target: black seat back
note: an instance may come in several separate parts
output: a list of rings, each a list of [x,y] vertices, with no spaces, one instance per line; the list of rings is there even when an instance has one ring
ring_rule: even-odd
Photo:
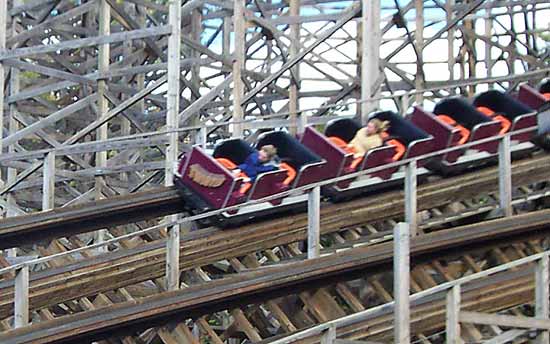
[[[518,101],[511,96],[499,91],[495,90],[490,90],[479,95],[475,98],[474,102],[474,106],[477,107],[483,106],[489,108],[495,112],[503,114],[509,119],[512,120],[518,116],[535,111],[523,103]]]
[[[277,154],[281,160],[291,165],[294,169],[299,170],[303,165],[322,161],[322,158],[317,155],[301,144],[298,140],[287,133],[282,131],[273,131],[271,132],[261,134],[256,144],[256,148],[259,149],[265,145],[274,145],[277,149]]]
[[[372,119],[378,119],[382,121],[389,121],[389,127],[386,131],[390,137],[396,137],[405,144],[408,145],[412,142],[416,140],[428,138],[431,136],[423,130],[414,125],[412,122],[406,120],[401,116],[392,111],[381,111],[373,114],[369,116],[369,120]]]
[[[228,139],[218,144],[215,148],[213,155],[214,158],[226,158],[238,165],[243,163],[246,159],[254,150],[247,142],[241,139]]]
[[[451,117],[459,124],[470,130],[479,123],[491,122],[492,119],[481,113],[463,97],[458,96],[444,99],[437,103],[434,109],[434,114],[439,115],[443,114]]]
[[[347,142],[351,141],[354,137],[356,133],[361,127],[360,123],[352,119],[342,118],[344,119],[338,119],[330,121],[327,125],[324,132],[325,136],[329,137],[333,136],[338,137],[342,139]]]

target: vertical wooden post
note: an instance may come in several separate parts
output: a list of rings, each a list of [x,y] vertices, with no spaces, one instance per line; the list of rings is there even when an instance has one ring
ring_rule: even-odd
[[[544,255],[538,262],[536,269],[536,281],[535,285],[536,289],[536,302],[535,317],[538,319],[548,320],[550,316],[550,307],[549,302],[550,294],[549,259],[548,255]],[[537,344],[549,344],[550,340],[549,331],[546,330],[541,332],[537,338]]]
[[[196,144],[198,144],[202,147],[200,148],[206,149],[208,132],[207,127],[201,127],[197,135]]]
[[[168,67],[167,74],[168,72],[167,108],[166,127],[168,131],[176,130],[178,126],[178,121],[180,89],[180,76],[181,22],[181,0],[171,0],[169,3],[169,24],[172,28],[172,32],[168,38]],[[170,132],[168,135],[168,143],[166,151],[165,170],[165,186],[173,186],[173,167],[176,162],[178,154],[178,132]]]
[[[168,230],[169,235],[167,240],[166,255],[166,290],[175,290],[179,289],[179,275],[180,241],[180,225],[171,226]],[[176,220],[178,216],[166,217],[172,220]]]
[[[244,120],[244,112],[243,105],[241,104],[244,97],[244,85],[242,79],[242,71],[245,67],[245,21],[244,14],[245,0],[235,0],[234,3],[233,15],[234,29],[234,42],[233,65],[233,81],[234,85],[233,92],[233,120],[238,122]],[[235,123],[233,127],[233,137],[241,137],[243,134],[243,123]]]
[[[500,207],[504,214],[504,216],[508,217],[513,215],[512,202],[512,191],[511,168],[510,138],[511,136],[507,135],[500,140],[499,147],[499,195]]]
[[[416,161],[412,161],[405,166],[405,220],[409,225],[409,229],[412,236],[417,236],[417,165]]]
[[[168,39],[168,80],[167,103],[167,124],[166,126],[169,131],[178,129],[178,120],[180,88],[181,22],[181,0],[171,0],[169,3],[169,21],[172,31]],[[166,290],[174,290],[179,288],[179,253],[180,231],[179,225],[168,227],[168,232],[166,266]],[[174,171],[173,167],[177,160],[178,152],[178,132],[172,132],[168,134],[169,140],[166,153],[165,170],[165,186],[169,186],[173,185],[173,179]],[[171,222],[177,220],[177,215],[167,216],[166,221]]]
[[[454,46],[455,42],[454,38],[455,32],[455,28],[451,27],[447,32],[448,59],[449,82],[452,82],[454,79],[455,52]],[[447,25],[454,19],[454,12],[455,0],[448,0],[445,2],[446,16]],[[448,90],[452,95],[454,92],[454,90],[450,89]]]
[[[291,69],[292,73],[296,78],[291,77],[291,83],[289,89],[289,109],[291,124],[289,130],[292,135],[303,132],[305,130],[302,116],[306,116],[305,112],[298,114],[299,108],[299,103],[298,94],[300,85],[296,83],[299,82],[299,64],[297,64]],[[295,23],[290,25],[290,50],[289,59],[293,58],[298,54],[300,45],[300,23]],[[299,16],[300,8],[300,0],[290,0],[289,8],[290,16]]]
[[[15,305],[14,314],[14,324],[15,328],[16,328],[28,325],[29,321],[29,267],[25,265],[16,271],[15,284],[15,296],[14,301]]]
[[[320,344],[333,344],[336,338],[336,326],[334,325],[330,325],[322,334]]]
[[[98,2],[99,8],[99,35],[110,35],[110,30],[111,15],[110,6],[106,0],[101,0]],[[100,120],[109,110],[109,103],[106,96],[107,88],[107,81],[104,79],[98,79],[98,112],[97,116]],[[110,45],[107,43],[99,45],[98,60],[98,72],[101,74],[109,72],[110,56]],[[95,200],[103,199],[103,190],[105,186],[105,179],[101,176],[95,176]],[[107,151],[100,151],[96,153],[96,168],[101,168],[107,166]],[[108,137],[108,122],[97,128],[96,141],[105,141]],[[102,229],[95,232],[94,242],[98,243],[104,241],[106,231]],[[102,247],[97,250],[101,252],[106,251],[106,247]]]
[[[48,210],[54,208],[54,201],[55,179],[55,152],[53,151],[47,154],[44,159],[43,172],[43,189],[42,206],[42,210]]]
[[[308,194],[308,259],[314,258],[318,258],[320,255],[320,187],[317,186],[310,190]]]
[[[491,78],[493,74],[492,71],[493,66],[491,50],[492,50],[493,46],[485,41],[485,64],[487,72],[487,78]],[[493,25],[491,10],[491,6],[485,9],[486,13],[485,22],[485,33],[486,37],[491,37]],[[493,88],[494,84],[489,84],[489,88]]]
[[[394,298],[395,302],[394,321],[394,342],[397,344],[406,344],[410,343],[410,301],[409,297],[410,279],[410,241],[409,224],[400,222],[396,225],[393,232],[394,240]]]
[[[20,91],[20,72],[18,68],[10,67],[9,92],[10,96],[16,96]],[[17,111],[17,105],[14,101],[9,104],[9,114],[8,127],[9,135],[15,134],[20,128],[19,123],[16,119]],[[7,182],[10,183],[14,182],[17,178],[17,169],[13,168],[7,168]],[[7,193],[6,198],[7,203],[13,208],[17,208],[17,204],[16,199],[12,193]],[[17,22],[16,17],[12,17],[11,26],[11,32],[12,36],[17,35],[17,28],[16,30]],[[18,248],[12,248],[7,250],[7,255],[13,257],[17,256]],[[17,142],[14,142],[7,147],[8,153],[15,153],[16,151],[15,146]],[[10,217],[18,215],[14,210],[8,208],[6,212],[7,217]],[[21,0],[14,0],[12,4],[14,8],[22,4]],[[11,49],[18,48],[19,44],[14,44]]]
[[[423,58],[424,38],[423,34],[424,30],[424,0],[415,0],[416,19],[415,34],[415,48],[418,55],[416,65],[417,69],[415,77],[415,87],[417,92],[415,97],[417,106],[423,106],[424,97],[423,93],[417,91],[424,89],[424,81]],[[404,109],[405,112],[408,109]]]
[[[368,115],[378,106],[378,102],[371,99],[378,96],[379,88],[375,86],[380,72],[380,52],[381,36],[380,19],[381,7],[380,0],[362,0],[362,39],[361,78],[361,111],[363,123],[366,123]]]
[[[456,285],[447,292],[446,323],[446,344],[461,344],[460,336],[460,329],[459,318],[461,298],[460,294],[461,290],[460,285]]]
[[[4,153],[3,152],[3,139],[4,117],[4,109],[5,89],[4,85],[5,73],[5,69],[4,65],[2,61],[0,61],[0,154]],[[0,3],[0,51],[6,50],[6,37],[7,15],[8,7],[7,5],[8,1],[2,0]],[[0,170],[0,186],[4,185]]]

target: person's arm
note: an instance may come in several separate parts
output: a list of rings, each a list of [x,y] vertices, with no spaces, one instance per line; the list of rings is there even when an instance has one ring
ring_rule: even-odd
[[[246,170],[248,167],[253,166],[258,163],[258,155],[256,152],[252,152],[254,153],[249,154],[243,163],[238,165],[238,168],[242,170]]]

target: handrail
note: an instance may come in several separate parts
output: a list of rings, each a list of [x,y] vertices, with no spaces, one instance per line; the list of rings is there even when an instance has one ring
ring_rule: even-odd
[[[537,130],[538,126],[533,126],[510,132],[502,135],[494,136],[437,151],[375,167],[326,180],[302,186],[258,199],[219,209],[214,210],[158,225],[114,238],[106,241],[52,255],[31,260],[0,269],[0,275],[49,261],[53,259],[69,255],[87,250],[101,247],[127,239],[135,236],[139,236],[152,231],[207,218],[238,209],[242,207],[266,202],[283,197],[302,192],[306,192],[315,188],[340,182],[349,179],[353,179],[365,175],[377,172],[390,168],[403,166],[450,152],[466,148],[488,142],[496,141],[514,135],[530,132]]]
[[[550,257],[550,250],[522,258],[521,258],[505,264],[501,265],[439,285],[411,295],[409,300],[412,302],[417,301],[423,298],[451,289],[456,286],[476,280],[526,264],[539,260],[546,256]],[[396,303],[392,301],[363,311],[340,318],[326,322],[277,340],[270,342],[270,344],[287,344],[312,336],[320,334],[331,327],[349,326],[361,321],[366,320],[371,314],[383,311],[389,311],[393,309]]]

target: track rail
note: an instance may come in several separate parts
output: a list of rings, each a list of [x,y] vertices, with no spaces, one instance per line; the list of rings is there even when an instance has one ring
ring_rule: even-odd
[[[259,300],[268,300],[284,295],[356,278],[362,275],[388,268],[392,263],[393,247],[392,243],[384,243],[373,247],[359,248],[317,259],[298,262],[247,273],[174,292],[167,292],[137,301],[118,304],[111,307],[64,317],[0,334],[0,342],[5,343],[61,343],[94,340],[103,336],[135,331],[179,319],[195,317],[233,306],[253,303]],[[465,226],[416,237],[411,240],[411,261],[413,265],[432,260],[435,257],[461,254],[491,247],[548,235],[550,231],[550,209],[537,212]]]
[[[130,249],[94,257],[61,267],[31,274],[30,289],[30,308],[35,309],[55,305],[61,302],[112,290],[163,276],[165,267],[165,252],[163,243],[157,242]],[[303,213],[282,219],[247,226],[229,231],[199,231],[183,237],[181,246],[180,269],[184,271],[213,263],[217,261],[272,248],[305,239],[306,235],[307,218]],[[344,228],[348,228],[391,217],[400,216],[403,212],[402,192],[395,191],[370,198],[366,198],[340,204],[328,204],[323,209],[321,226],[324,234],[337,232]],[[427,209],[492,190],[496,188],[494,169],[490,168],[479,173],[460,176],[424,185],[419,188],[419,210]],[[543,159],[536,159],[515,164],[514,170],[514,182],[518,185],[550,178],[550,172],[547,167],[550,162],[550,156]],[[13,281],[0,282],[0,319],[9,316],[13,310]]]
[[[64,237],[108,227],[150,219],[183,211],[183,205],[176,188],[160,188],[155,190],[117,197],[72,207],[60,208],[45,212],[9,218],[0,221],[0,249],[15,247],[22,244],[30,244],[39,242],[40,240]],[[538,181],[532,176],[538,176],[541,181],[547,175],[542,167],[550,165],[550,158],[547,154],[540,157],[517,161],[513,165],[513,185],[523,185],[525,180]],[[471,180],[478,177],[485,183],[497,183],[498,171],[496,166],[482,170],[479,174],[471,173],[464,176],[450,179],[457,183],[467,183],[481,187],[481,183]],[[459,187],[452,191],[455,198],[460,191],[459,196],[467,192]],[[419,192],[430,190],[430,185],[419,188]],[[376,200],[386,195],[382,194],[370,198]],[[423,201],[420,197],[418,203]],[[437,183],[431,185],[437,187]]]

